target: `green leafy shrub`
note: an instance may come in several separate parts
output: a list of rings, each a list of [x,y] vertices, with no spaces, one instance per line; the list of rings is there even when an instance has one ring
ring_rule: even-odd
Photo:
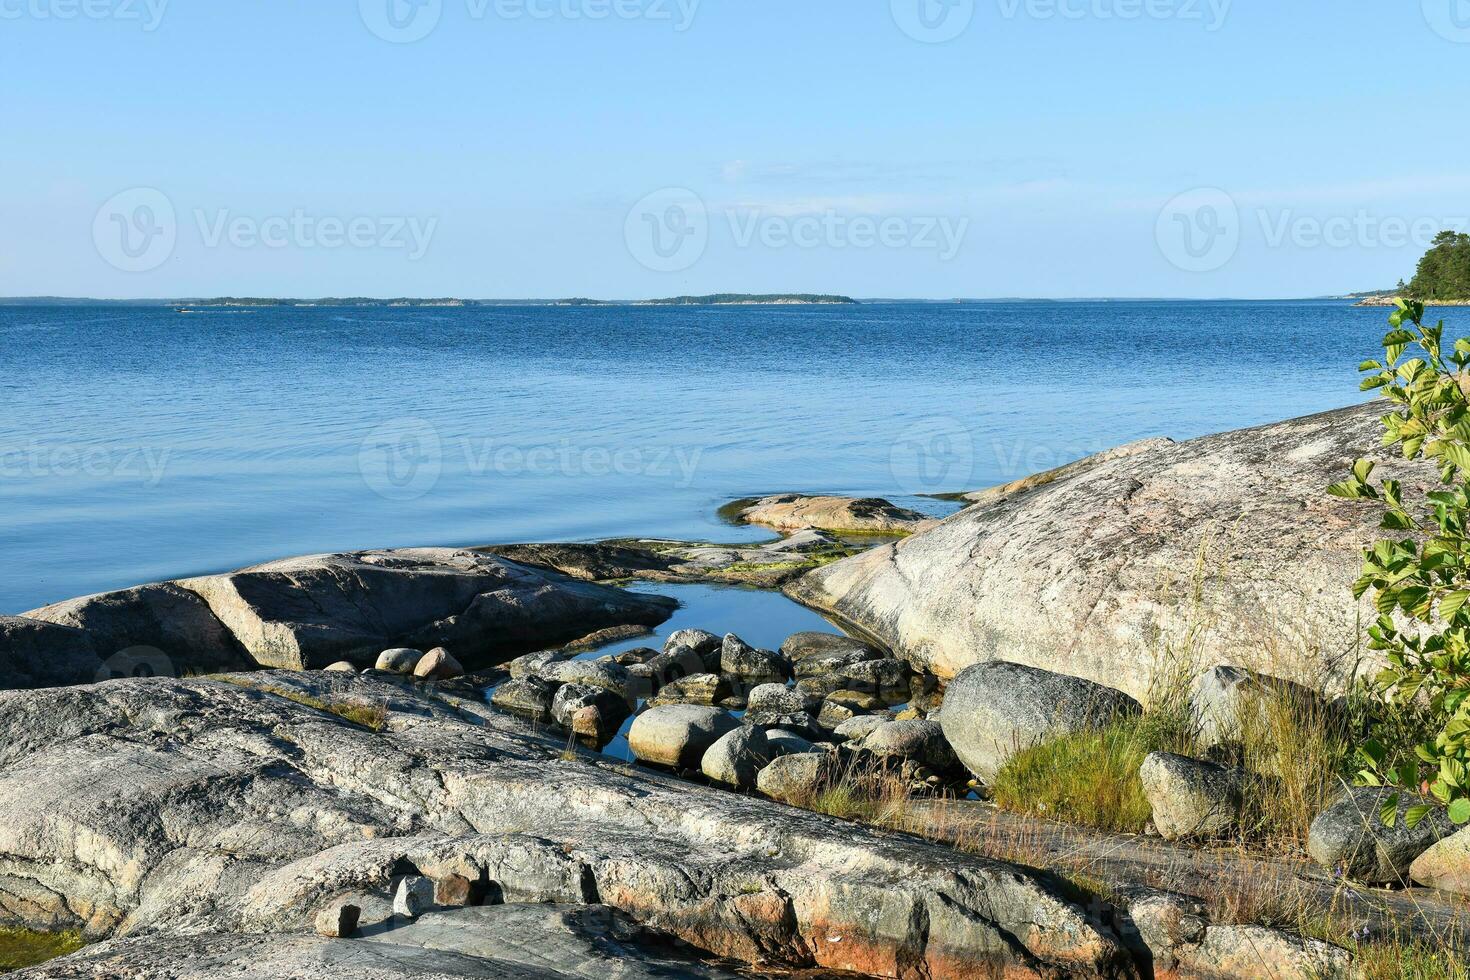
[[[1427,459],[1437,464],[1443,488],[1427,494],[1423,502],[1406,503],[1399,480],[1370,481],[1375,465],[1367,459],[1355,462],[1350,479],[1330,487],[1328,493],[1348,499],[1378,501],[1384,509],[1381,528],[1405,536],[1377,541],[1365,551],[1362,573],[1353,588],[1358,598],[1371,591],[1379,617],[1369,630],[1370,649],[1381,652],[1389,663],[1373,683],[1382,702],[1403,712],[1426,711],[1431,733],[1409,751],[1386,736],[1382,724],[1358,750],[1361,784],[1389,785],[1415,791],[1426,789],[1434,801],[1407,810],[1404,820],[1414,826],[1439,804],[1456,824],[1470,823],[1470,791],[1466,781],[1470,758],[1470,556],[1470,409],[1461,380],[1470,359],[1470,340],[1458,339],[1448,355],[1443,348],[1443,322],[1426,327],[1423,303],[1400,300],[1383,343],[1385,358],[1363,362],[1363,390],[1379,390],[1396,408],[1383,418],[1384,446],[1398,446],[1406,460]],[[1383,820],[1392,825],[1398,800],[1394,797],[1384,807]]]

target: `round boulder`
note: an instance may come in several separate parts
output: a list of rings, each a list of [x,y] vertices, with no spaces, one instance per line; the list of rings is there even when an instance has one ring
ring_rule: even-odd
[[[552,718],[559,725],[579,735],[602,742],[614,735],[630,712],[627,702],[619,695],[606,689],[582,684],[565,684],[557,689],[552,702]]]
[[[925,720],[902,720],[881,723],[854,746],[862,752],[881,759],[912,761],[939,771],[955,771],[961,767],[939,724]]]
[[[831,782],[836,768],[835,761],[829,753],[804,753],[784,756],[774,760],[760,771],[757,777],[757,787],[760,793],[773,799],[795,805],[806,805]]]
[[[1455,832],[1444,810],[1432,801],[1414,794],[1384,787],[1355,787],[1346,792],[1317,816],[1309,828],[1307,853],[1318,863],[1351,879],[1368,884],[1393,884],[1405,880],[1414,861],[1434,844]],[[1411,807],[1427,803],[1431,805],[1430,813],[1414,828],[1408,827],[1405,815]],[[1386,826],[1381,818],[1381,809],[1394,795],[1399,798],[1393,827]]]
[[[677,704],[715,705],[730,697],[732,693],[729,683],[717,674],[695,674],[662,686],[649,702],[650,706]]]
[[[582,684],[606,689],[626,698],[629,692],[630,676],[626,668],[609,659],[569,660],[548,665],[539,676],[554,685],[565,684]]]
[[[743,790],[755,787],[758,772],[782,753],[770,740],[764,730],[743,726],[722,736],[705,753],[701,762],[701,770],[710,780]]]
[[[375,669],[386,672],[402,674],[411,674],[424,654],[419,650],[404,648],[396,648],[383,651],[376,660]]]
[[[724,638],[721,651],[720,668],[721,672],[732,677],[743,679],[782,680],[788,676],[789,668],[784,658],[772,651],[754,648],[732,633]]]
[[[1178,840],[1191,837],[1218,838],[1228,835],[1238,826],[1247,774],[1242,771],[1170,753],[1156,752],[1146,757],[1140,769],[1140,777],[1146,797],[1151,805],[1154,823],[1161,836],[1168,840]]]
[[[720,737],[740,727],[740,721],[724,710],[712,707],[689,705],[667,705],[648,709],[635,720],[628,736],[629,746],[635,757],[642,761],[675,768],[698,769],[705,753]]]
[[[347,661],[340,661],[330,665],[324,669],[326,672],[345,673],[350,673],[355,674],[358,672],[356,666]]]
[[[991,661],[968,667],[949,685],[939,719],[943,732],[963,764],[981,780],[992,781],[1010,756],[1053,736],[1103,727],[1120,717],[1141,712],[1140,704],[1125,693],[1078,678],[1002,661]]]
[[[547,723],[552,719],[553,688],[537,678],[529,677],[522,679],[511,679],[499,685],[491,695],[491,704],[504,711],[539,724]]]
[[[792,714],[809,713],[817,708],[817,700],[804,692],[778,683],[771,683],[757,686],[749,692],[747,703],[748,710],[756,713],[765,712]]]
[[[414,668],[413,673],[415,677],[428,680],[449,680],[463,676],[464,670],[462,666],[448,651],[441,647],[431,650],[420,659]]]

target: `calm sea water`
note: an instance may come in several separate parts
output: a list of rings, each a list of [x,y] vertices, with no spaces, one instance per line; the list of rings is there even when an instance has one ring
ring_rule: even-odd
[[[1192,436],[1339,406],[1357,400],[1355,364],[1375,350],[1387,314],[1338,302],[1174,303],[1170,302],[751,308],[480,308],[456,310],[279,310],[181,315],[170,309],[0,307],[0,612],[12,613],[70,596],[303,553],[375,547],[593,538],[637,534],[738,540],[762,535],[720,525],[713,511],[728,498],[784,490],[873,494],[936,509],[915,494],[984,487],[1146,435]]]

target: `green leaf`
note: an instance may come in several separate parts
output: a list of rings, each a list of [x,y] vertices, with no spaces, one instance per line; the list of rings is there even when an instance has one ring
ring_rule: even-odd
[[[1448,810],[1449,819],[1456,825],[1463,825],[1470,822],[1470,798],[1460,797],[1450,804]]]
[[[1379,811],[1380,820],[1384,826],[1390,828],[1394,827],[1397,821],[1397,812],[1399,800],[1399,794],[1394,794],[1384,800]]]
[[[1470,591],[1457,590],[1448,593],[1442,597],[1439,603],[1439,614],[1442,619],[1448,620],[1454,617],[1470,599]]]

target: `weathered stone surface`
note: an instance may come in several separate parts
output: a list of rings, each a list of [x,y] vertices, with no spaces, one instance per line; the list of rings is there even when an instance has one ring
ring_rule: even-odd
[[[554,689],[539,678],[529,677],[524,679],[512,679],[497,686],[491,697],[492,705],[526,720],[543,724],[551,721],[554,695]]]
[[[1289,705],[1295,711],[1324,710],[1322,699],[1309,688],[1291,681],[1232,666],[1217,666],[1200,677],[1191,696],[1191,703],[1202,744],[1207,747],[1225,744],[1239,739],[1243,724],[1267,725],[1272,703]]]
[[[88,635],[82,630],[26,618],[0,616],[0,688],[15,689],[33,688],[97,682],[103,678],[98,676],[104,669]]]
[[[1407,881],[1412,863],[1435,843],[1454,834],[1454,829],[1443,809],[1436,805],[1417,827],[1410,829],[1404,817],[1410,807],[1428,801],[1413,794],[1382,787],[1355,787],[1348,790],[1315,818],[1309,829],[1307,848],[1310,855],[1317,863],[1348,878],[1370,884],[1392,884]],[[1380,815],[1381,807],[1394,795],[1398,795],[1397,817],[1392,827],[1385,826]]]
[[[818,706],[817,700],[804,692],[780,683],[760,684],[750,691],[747,701],[748,710],[757,713],[765,712],[795,714],[800,713],[809,713]]]
[[[948,679],[978,661],[1000,659],[1085,678],[1144,697],[1162,647],[1188,635],[1206,663],[1227,663],[1310,684],[1328,671],[1343,679],[1353,666],[1359,625],[1375,616],[1367,602],[1357,603],[1346,587],[1358,576],[1361,548],[1378,536],[1376,509],[1324,494],[1360,456],[1377,460],[1383,475],[1404,478],[1406,494],[1435,482],[1434,467],[1404,462],[1379,446],[1382,401],[1316,416],[1169,445],[1164,443],[1102,462],[1041,486],[968,508],[918,535],[815,570],[786,587],[793,597],[854,624],[918,667]],[[1271,663],[1273,650],[1291,650],[1293,663]],[[1195,570],[1205,550],[1196,603]]]
[[[862,654],[855,659],[878,659],[883,655],[871,645],[844,635],[811,631],[794,633],[782,643],[780,651],[787,660],[797,665],[810,658]]]
[[[557,689],[552,702],[552,718],[557,724],[580,735],[602,742],[614,735],[632,710],[623,697],[607,689],[583,684],[564,684]]]
[[[410,918],[415,918],[433,908],[434,883],[431,879],[421,876],[411,875],[403,878],[399,883],[394,893],[393,910],[395,915]]]
[[[880,654],[868,648],[861,648],[837,652],[818,652],[792,665],[796,678],[819,677],[833,674],[852,665],[880,659]]]
[[[1170,753],[1155,752],[1146,757],[1139,772],[1144,792],[1152,808],[1153,821],[1161,836],[1168,840],[1177,840],[1191,837],[1218,838],[1237,830],[1247,776],[1243,771]]]
[[[717,655],[722,649],[723,637],[701,629],[683,629],[671,633],[665,642],[663,649],[665,653],[687,647],[702,656]]]
[[[513,679],[521,680],[532,677],[540,678],[552,664],[571,659],[573,654],[565,650],[542,650],[520,656],[507,663],[505,667]]]
[[[836,532],[855,532],[877,534],[907,534],[930,523],[931,519],[920,513],[895,506],[888,501],[876,498],[860,499],[831,496],[806,496],[798,494],[782,494],[751,501],[735,513],[738,520],[786,531],[813,529]]]
[[[149,648],[169,659],[171,677],[190,672],[209,672],[247,669],[255,665],[238,642],[197,595],[172,583],[159,583],[63,601],[22,614],[27,618],[85,630],[100,658],[105,661],[134,648]],[[127,677],[125,668],[115,673]]]
[[[675,946],[671,936],[643,926],[621,911],[598,905],[512,904],[434,911],[411,922],[393,923],[350,940],[300,936],[152,936],[108,942],[19,974],[29,980],[117,977],[182,980],[316,980],[335,976],[348,980],[620,980],[738,980],[738,973]]]
[[[1125,937],[1134,936],[1138,957],[1151,969],[1154,976],[1171,976],[1180,967],[1180,956],[1193,956],[1193,951],[1204,939],[1208,924],[1204,903],[1195,898],[1152,888],[1128,888],[1116,897],[1128,920],[1121,931]]]
[[[757,774],[781,753],[770,741],[763,730],[747,726],[742,726],[720,737],[704,754],[701,763],[702,773],[713,781],[743,790],[755,787]]]
[[[961,767],[959,761],[944,735],[940,725],[926,720],[901,720],[881,723],[855,745],[860,751],[884,760],[905,760],[912,761],[939,771],[953,771]]]
[[[629,693],[630,676],[626,668],[609,659],[570,660],[551,663],[541,670],[538,676],[552,685],[567,684],[580,684],[603,688],[626,698]]]
[[[502,557],[520,564],[546,568],[582,581],[595,582],[615,581],[638,577],[649,572],[666,573],[674,562],[650,550],[607,544],[585,543],[551,543],[538,544],[497,545],[473,550],[482,553]]]
[[[421,679],[440,680],[448,680],[460,677],[464,674],[463,666],[444,648],[436,648],[427,652],[413,669],[414,676]]]
[[[329,938],[348,938],[356,932],[361,915],[361,907],[346,900],[339,900],[330,904],[316,915],[314,925],[318,935]]]
[[[346,661],[339,661],[324,668],[326,672],[349,673],[357,673],[357,667]]]
[[[93,686],[0,694],[0,888],[6,920],[36,927],[83,927],[95,938],[165,932],[128,944],[97,946],[80,953],[83,974],[188,976],[204,933],[271,934],[217,942],[204,957],[229,954],[211,969],[232,977],[371,976],[384,965],[350,941],[311,937],[316,913],[344,895],[387,895],[403,875],[482,881],[505,902],[605,903],[709,951],[743,960],[895,976],[922,968],[934,980],[1030,970],[1095,977],[1132,975],[1116,936],[1046,878],[1023,868],[627,768],[589,756],[564,760],[562,737],[536,737],[518,722],[442,691],[382,676],[284,672],[222,680],[124,680]],[[387,706],[387,725],[376,732],[270,691],[284,690],[321,703],[344,699]],[[347,947],[346,959],[307,967],[271,952],[290,942]],[[440,958],[414,960],[410,973],[458,975]],[[365,897],[360,933],[387,918]]]
[[[721,651],[720,672],[731,677],[749,680],[783,679],[789,676],[789,666],[779,654],[773,651],[757,649],[746,643],[733,633],[723,638]]]
[[[1414,882],[1449,893],[1461,895],[1470,895],[1470,828],[1459,830],[1433,844],[1413,861],[1410,867],[1409,876]]]
[[[691,705],[668,705],[647,709],[635,720],[628,736],[629,746],[635,757],[641,761],[677,768],[698,769],[705,753],[722,736],[740,726],[740,721],[724,709]]]
[[[848,719],[835,726],[833,733],[840,740],[850,742],[858,741],[889,721],[886,717],[878,715],[860,715]]]
[[[674,601],[575,581],[554,573],[469,551],[431,548],[310,556],[279,561],[223,575],[183,580],[176,584],[200,595],[250,655],[261,665],[309,670],[343,659],[365,666],[382,650],[397,645],[422,649],[444,645],[473,668],[504,661],[522,652],[575,639],[598,627],[627,624],[658,625],[673,611]]]
[[[752,712],[747,711],[741,720],[747,726],[764,729],[783,729],[811,740],[819,740],[823,733],[816,720],[811,715],[803,713]]]
[[[374,661],[373,668],[377,670],[392,673],[408,675],[413,673],[417,665],[424,655],[423,651],[407,648],[393,648],[381,652]]]
[[[1051,736],[1105,726],[1119,716],[1140,712],[1140,704],[1122,692],[1078,678],[1052,673],[1024,665],[995,661],[968,667],[949,685],[940,718],[944,734],[965,766],[981,780],[992,780],[1010,756]]]
[[[719,675],[706,673],[689,676],[662,686],[649,702],[650,707],[674,704],[691,704],[709,706],[716,705],[731,696],[731,688],[727,680]]]
[[[757,787],[762,794],[778,801],[796,805],[806,804],[825,786],[830,783],[836,771],[836,762],[828,752],[791,754],[775,759],[758,772]]]
[[[1199,948],[1184,950],[1189,954],[1181,957],[1181,966],[1195,975],[1234,977],[1268,977],[1274,980],[1350,980],[1354,975],[1352,956],[1344,949],[1313,939],[1306,939],[1274,929],[1259,926],[1210,925]]]

